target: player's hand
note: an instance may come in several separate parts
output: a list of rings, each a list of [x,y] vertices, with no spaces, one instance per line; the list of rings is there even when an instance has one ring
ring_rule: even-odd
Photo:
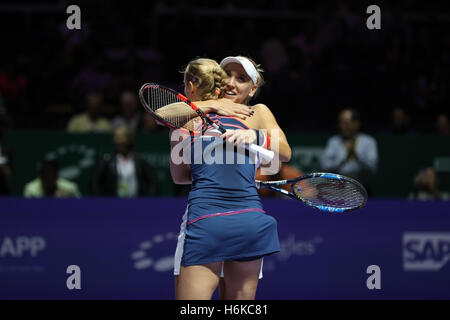
[[[247,144],[252,144],[256,142],[257,138],[255,130],[250,130],[238,129],[236,130],[227,130],[221,137],[225,139],[227,143],[233,144],[236,146]]]

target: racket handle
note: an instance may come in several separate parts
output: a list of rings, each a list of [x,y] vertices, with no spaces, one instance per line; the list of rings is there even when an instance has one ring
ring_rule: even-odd
[[[225,133],[226,131],[226,129],[225,129],[221,126],[218,125],[211,120],[207,121],[216,129],[220,131],[221,133]]]
[[[255,144],[251,144],[249,147],[249,150],[253,152],[258,153],[260,156],[266,163],[271,161],[274,157],[274,152],[265,148],[262,147]]]
[[[266,163],[270,162],[274,157],[274,152],[265,148],[262,147],[255,144],[251,144],[249,147],[249,150],[255,153],[258,153],[260,156],[264,161]],[[212,124],[211,125],[222,133],[226,133],[226,129],[221,126],[217,124],[207,117],[205,117],[208,123]]]

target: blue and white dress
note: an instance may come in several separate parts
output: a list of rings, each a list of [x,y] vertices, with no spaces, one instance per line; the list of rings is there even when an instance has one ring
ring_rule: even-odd
[[[271,216],[266,214],[262,207],[255,183],[255,175],[258,164],[247,150],[239,152],[236,148],[232,149],[225,147],[224,143],[221,138],[216,138],[206,135],[192,139],[191,146],[191,166],[192,186],[188,199],[188,205],[182,221],[175,258],[174,273],[178,275],[180,266],[189,266],[229,260],[248,261],[272,254],[280,251],[277,229],[277,221]],[[211,119],[218,122],[226,129],[250,129],[238,119],[214,114],[210,114]],[[196,143],[200,143],[202,152],[199,157],[198,145],[192,146]],[[216,160],[212,164],[208,156]],[[218,146],[223,151],[219,154],[219,149],[214,148]]]

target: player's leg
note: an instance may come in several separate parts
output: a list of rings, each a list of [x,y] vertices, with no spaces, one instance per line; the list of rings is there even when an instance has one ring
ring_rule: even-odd
[[[225,300],[226,294],[226,286],[224,278],[223,269],[223,265],[221,275],[219,282],[219,299],[221,300]],[[259,280],[261,280],[263,277],[263,265],[264,259],[262,259],[261,264],[259,276]]]
[[[175,281],[176,286],[175,291],[175,296],[177,300],[210,300],[218,285],[222,264],[221,262],[208,263],[210,264],[187,266],[181,266],[179,275]]]
[[[226,289],[223,294],[225,300],[254,300],[258,283],[261,268],[262,258],[250,261],[225,261],[224,263],[225,287]]]
[[[174,280],[174,282],[175,296],[178,290],[179,282],[179,275],[175,275]]]

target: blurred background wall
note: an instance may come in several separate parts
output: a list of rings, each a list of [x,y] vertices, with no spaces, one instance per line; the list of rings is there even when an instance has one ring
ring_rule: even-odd
[[[114,120],[131,112],[136,118],[133,128],[141,141],[141,134],[165,132],[144,115],[141,107],[127,107],[122,98],[125,92],[136,93],[140,85],[147,81],[162,83],[182,92],[182,78],[179,71],[192,59],[201,56],[219,60],[228,55],[249,55],[262,65],[266,82],[254,103],[263,102],[269,106],[294,147],[293,165],[304,171],[321,169],[311,163],[325,145],[326,137],[338,132],[337,121],[339,111],[345,108],[356,108],[361,114],[361,131],[376,136],[379,148],[380,168],[374,182],[374,196],[405,196],[413,191],[413,179],[420,169],[432,166],[437,172],[441,188],[449,190],[448,180],[450,171],[449,144],[449,95],[450,35],[444,31],[450,26],[448,2],[434,1],[426,4],[421,1],[380,1],[382,30],[369,30],[366,26],[368,1],[234,1],[154,1],[136,2],[132,5],[119,1],[77,1],[81,11],[81,30],[68,30],[66,26],[68,1],[48,1],[41,3],[18,1],[0,4],[0,32],[2,43],[0,66],[0,128],[4,155],[10,157],[9,194],[21,195],[25,180],[31,180],[43,156],[69,144],[72,139],[83,145],[83,137],[63,137],[72,118],[86,110],[86,96],[94,92],[100,96],[99,112],[114,128]],[[138,143],[142,152],[164,151],[162,138],[143,137],[151,144]],[[394,172],[399,173],[398,184],[391,188],[382,183]],[[92,161],[98,161],[106,149],[99,139]],[[23,153],[27,147],[35,148],[30,159],[23,159]],[[61,159],[63,167],[75,165],[66,159]],[[63,176],[77,180],[79,176],[62,172]],[[147,158],[154,167],[162,166],[159,162]],[[88,188],[82,187],[84,196],[92,195]],[[88,135],[84,139],[86,143],[96,140]]]

